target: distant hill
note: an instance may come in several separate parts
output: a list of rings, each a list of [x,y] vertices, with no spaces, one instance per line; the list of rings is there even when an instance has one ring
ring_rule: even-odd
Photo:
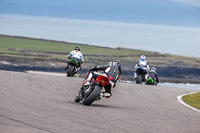
[[[25,15],[40,16],[57,17],[64,18],[83,19],[96,20],[117,21],[150,24],[168,25],[185,26],[200,27],[200,7],[192,6],[188,4],[184,4],[173,1],[167,0],[79,0],[51,1],[31,0],[27,1],[23,0],[19,1],[20,0],[8,0],[4,1],[0,1],[0,13]]]
[[[21,37],[13,36],[8,36],[0,35],[0,70],[21,71],[26,71],[30,70],[50,72],[56,72],[65,73],[64,66],[65,68],[67,58],[66,57],[69,52],[76,46],[80,46],[82,51],[84,55],[85,63],[82,65],[83,69],[79,72],[81,77],[85,77],[88,70],[90,68],[94,65],[104,65],[113,60],[119,59],[122,67],[123,74],[121,78],[123,80],[133,80],[133,75],[134,67],[141,54],[145,54],[150,65],[150,67],[157,67],[157,72],[161,82],[186,83],[196,83],[200,84],[200,58],[196,58],[162,54],[155,52],[144,51],[131,49],[117,48],[100,47],[87,45],[62,42],[50,40],[38,39]]]

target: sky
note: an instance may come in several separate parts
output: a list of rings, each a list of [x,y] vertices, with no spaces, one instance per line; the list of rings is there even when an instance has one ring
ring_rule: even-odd
[[[192,5],[190,6],[200,7],[200,0],[170,0],[173,1],[178,2],[183,4]]]
[[[101,46],[118,47],[123,45],[123,47],[167,53],[195,57],[199,57],[200,9],[200,0],[0,0],[0,33],[6,35],[27,36],[25,37],[39,38],[64,41]]]
[[[134,23],[149,24],[168,25],[179,26],[200,27],[200,0],[0,0],[0,14],[12,14],[34,16],[41,16],[50,17],[65,18],[76,19],[93,20],[114,21]]]

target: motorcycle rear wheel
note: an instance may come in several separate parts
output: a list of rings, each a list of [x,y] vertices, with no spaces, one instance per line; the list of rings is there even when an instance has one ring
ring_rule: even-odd
[[[72,77],[73,75],[74,67],[76,66],[69,65],[69,67],[67,73],[67,77]]]
[[[136,83],[139,84],[141,84],[142,80],[142,76],[140,75],[138,75],[136,79]]]
[[[92,104],[100,94],[101,91],[101,87],[97,85],[95,85],[95,86],[91,93],[83,98],[83,104],[88,106]]]

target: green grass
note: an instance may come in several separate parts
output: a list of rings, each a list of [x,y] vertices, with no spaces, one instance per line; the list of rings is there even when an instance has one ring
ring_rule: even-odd
[[[18,38],[10,37],[0,36],[0,49],[6,51],[10,51],[7,49],[11,48],[18,49],[26,49],[39,51],[43,51],[66,52],[67,49],[71,49],[75,46],[72,44],[67,44],[67,45],[63,43],[54,42],[39,40],[35,40],[22,38]]]
[[[40,58],[46,60],[46,59],[59,60],[67,60],[66,55],[77,46],[81,47],[81,52],[83,53],[85,61],[90,65],[101,65],[106,63],[104,62],[108,62],[117,59],[124,63],[136,62],[136,59],[138,59],[140,54],[151,55],[153,54],[153,52],[144,51],[129,49],[116,48],[102,47],[71,43],[54,41],[25,38],[20,37],[4,36],[0,35],[0,56],[8,56],[11,58],[22,58],[33,59]],[[47,53],[49,52],[54,52],[52,53]],[[137,58],[132,58],[135,56]],[[41,56],[41,55],[45,55],[46,56]]]
[[[183,98],[182,98],[184,102],[191,106],[195,108],[200,109],[200,92],[198,93],[191,94],[189,95],[183,96]]]
[[[5,57],[18,58],[24,58],[31,59],[40,58],[44,60],[46,59],[59,60],[66,60],[67,58],[66,59],[67,54],[77,46],[81,47],[81,52],[83,53],[85,61],[91,65],[96,65],[105,64],[105,62],[111,61],[117,59],[119,59],[121,63],[134,65],[139,58],[139,56],[143,54],[148,56],[147,57],[148,62],[149,60],[150,65],[159,66],[171,66],[175,65],[180,66],[184,65],[185,66],[191,66],[196,68],[200,67],[200,63],[199,58],[184,57],[165,54],[161,54],[153,52],[145,51],[130,49],[117,48],[101,47],[94,46],[88,45],[78,44],[63,42],[44,40],[34,39],[19,37],[6,36],[0,35],[0,56],[1,58]],[[52,52],[53,53],[48,53],[48,52]]]
[[[23,49],[30,50],[41,51],[62,52],[70,52],[76,46],[77,46],[81,47],[81,51],[85,54],[94,55],[134,55],[143,54],[150,55],[151,53],[152,52],[137,51],[133,52],[133,50],[119,49],[115,49],[98,47],[86,45],[78,44],[66,43],[43,40],[37,40],[22,38],[17,38],[4,36],[0,36],[0,51],[3,52],[13,53],[14,52],[8,49],[14,48],[12,49],[23,50]]]

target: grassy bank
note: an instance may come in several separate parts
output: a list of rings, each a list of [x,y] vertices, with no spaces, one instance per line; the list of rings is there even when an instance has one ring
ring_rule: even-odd
[[[119,59],[122,66],[123,73],[123,78],[132,80],[133,75],[134,67],[141,54],[145,54],[149,63],[151,67],[153,66],[157,68],[159,77],[164,80],[168,82],[173,82],[196,83],[200,80],[200,58],[185,57],[166,54],[162,54],[155,52],[137,50],[133,49],[117,48],[102,47],[80,44],[64,42],[49,40],[10,36],[0,35],[0,62],[1,66],[9,64],[15,66],[21,66],[25,67],[44,68],[44,67],[49,68],[53,67],[54,68],[58,67],[63,68],[67,59],[66,57],[69,52],[74,49],[75,45],[81,47],[81,51],[84,55],[85,62],[83,65],[83,69],[87,69],[94,65],[102,65],[106,64],[110,61],[117,59]],[[175,82],[174,79],[178,79]],[[7,66],[3,67],[6,68]]]
[[[153,53],[151,52],[146,51],[134,50],[123,49],[119,48],[115,49],[107,47],[100,47],[87,45],[79,44],[75,44],[71,43],[54,41],[48,40],[35,39],[27,38],[12,37],[6,36],[0,36],[0,49],[1,55],[4,55],[13,57],[20,57],[32,59],[35,58],[49,59],[66,60],[66,55],[77,46],[81,47],[81,51],[84,55],[84,57],[87,63],[94,62],[94,64],[106,64],[103,62],[106,62],[110,60],[113,60],[117,58],[122,59],[122,62],[127,62],[126,60],[133,56],[137,56],[142,54],[149,55],[153,55]],[[121,58],[126,57],[127,59],[123,59]]]
[[[156,52],[144,51],[131,49],[117,48],[102,47],[71,43],[55,41],[38,39],[27,38],[8,36],[0,35],[0,49],[1,55],[29,58],[37,58],[37,54],[40,58],[62,59],[66,59],[66,55],[77,46],[81,47],[81,51],[84,55],[84,57],[88,63],[89,62],[96,60],[98,60],[94,62],[99,62],[104,64],[104,60],[106,62],[117,58],[121,60],[123,64],[124,63],[132,63],[134,66],[139,57],[142,53],[146,55],[150,65],[157,66],[190,66],[200,68],[200,58],[184,57],[165,54],[161,54]]]
[[[183,96],[183,98],[182,98],[184,102],[191,106],[200,110],[200,92],[198,93],[191,94],[189,95]]]
[[[143,53],[147,55],[151,55],[152,53],[153,52],[141,51],[135,51],[126,49],[122,49],[118,48],[119,49],[114,49],[107,47],[100,47],[87,45],[70,43],[64,42],[55,41],[47,40],[36,39],[26,38],[13,37],[5,36],[0,36],[0,48],[1,52],[5,52],[12,53],[14,52],[9,49],[18,49],[19,51],[18,50],[19,54],[21,51],[19,50],[27,50],[38,51],[43,52],[41,51],[48,52],[56,52],[65,53],[69,52],[74,49],[75,46],[80,46],[81,48],[81,52],[82,52],[87,55],[114,55],[118,56],[129,55],[136,55],[141,54]]]

